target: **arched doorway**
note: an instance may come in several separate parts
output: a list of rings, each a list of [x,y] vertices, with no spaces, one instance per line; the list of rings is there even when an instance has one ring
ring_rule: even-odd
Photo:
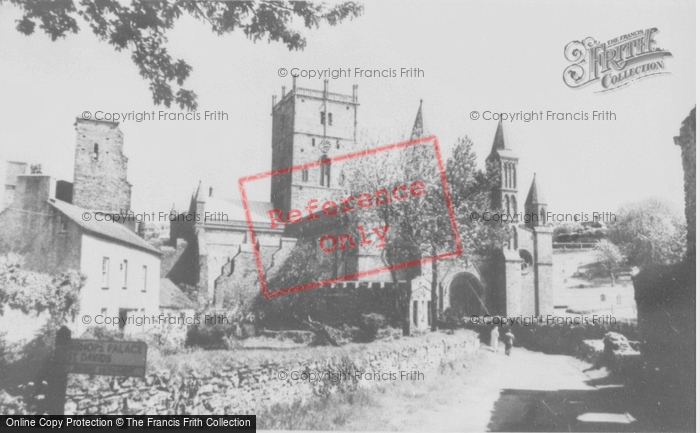
[[[485,299],[483,287],[478,278],[472,274],[465,272],[461,272],[452,279],[448,287],[449,304],[451,309],[461,315],[467,316],[488,314],[485,305]]]

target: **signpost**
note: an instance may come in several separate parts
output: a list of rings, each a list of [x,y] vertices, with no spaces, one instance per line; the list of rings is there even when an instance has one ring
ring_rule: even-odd
[[[131,341],[71,340],[68,350],[68,373],[119,376],[144,377],[146,370],[147,346],[145,342]]]
[[[147,343],[134,341],[73,340],[69,329],[64,326],[56,333],[56,349],[51,364],[51,373],[47,376],[48,385],[46,401],[49,414],[64,415],[64,409],[68,374],[81,374],[119,376],[144,377],[146,372],[147,352]]]

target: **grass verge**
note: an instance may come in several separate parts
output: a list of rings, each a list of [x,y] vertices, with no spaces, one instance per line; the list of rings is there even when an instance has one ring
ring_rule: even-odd
[[[466,358],[443,360],[437,370],[423,372],[426,380],[416,381],[391,381],[379,383],[374,386],[343,394],[339,394],[313,399],[305,402],[297,401],[287,404],[275,404],[257,414],[258,428],[274,430],[346,430],[363,431],[398,430],[400,426],[391,424],[392,420],[397,418],[398,410],[405,411],[433,406],[441,404],[441,400],[433,398],[442,390],[454,385],[455,381],[464,381],[477,363],[483,359],[484,352],[478,351]]]

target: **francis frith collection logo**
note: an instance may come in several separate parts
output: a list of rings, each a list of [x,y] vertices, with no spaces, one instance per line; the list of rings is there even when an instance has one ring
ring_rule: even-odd
[[[599,81],[603,89],[598,92],[605,92],[625,86],[639,79],[669,73],[666,69],[664,58],[672,55],[669,51],[656,46],[655,34],[659,31],[656,27],[643,30],[639,30],[623,35],[602,43],[591,37],[586,38],[580,41],[573,41],[565,46],[565,57],[571,64],[565,70],[563,76],[564,81],[570,88],[577,88]]]

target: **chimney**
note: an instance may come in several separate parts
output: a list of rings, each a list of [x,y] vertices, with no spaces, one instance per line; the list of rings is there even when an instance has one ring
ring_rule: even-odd
[[[56,184],[55,179],[47,175],[39,174],[33,175],[23,175],[17,176],[17,185],[13,207],[31,212],[42,213],[48,213],[48,205],[47,200],[55,198]]]
[[[56,199],[69,203],[72,203],[73,185],[74,183],[62,180],[58,180],[56,183]]]
[[[6,165],[5,176],[4,196],[0,202],[0,211],[9,206],[13,203],[17,184],[17,177],[26,173],[27,163],[21,162],[8,161]]]

